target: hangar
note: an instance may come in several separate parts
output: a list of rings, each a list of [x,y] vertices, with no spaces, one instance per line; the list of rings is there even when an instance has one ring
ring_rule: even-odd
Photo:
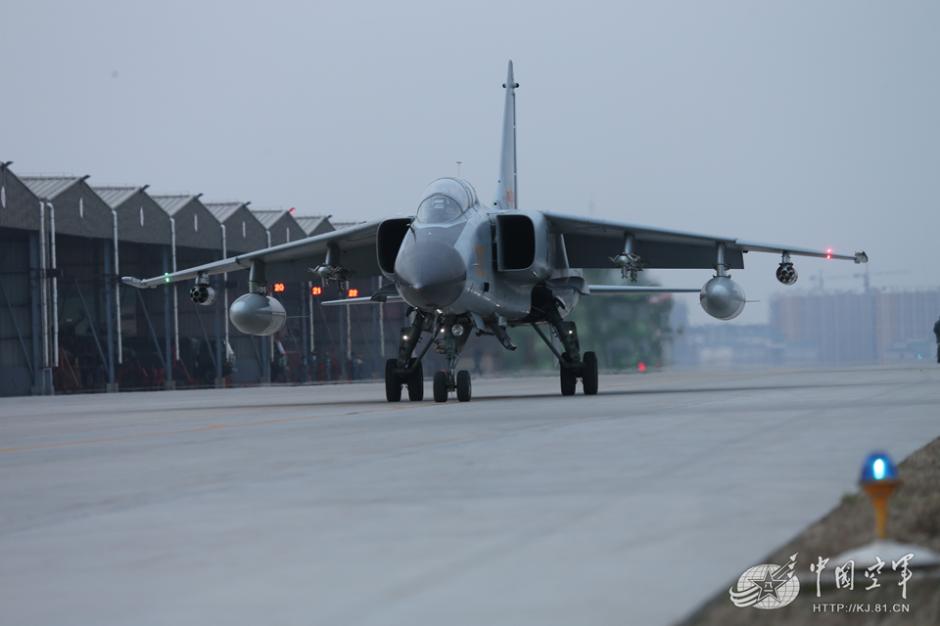
[[[329,216],[296,216],[289,210],[252,210],[247,202],[205,202],[201,194],[160,194],[146,185],[90,186],[88,176],[18,176],[5,161],[0,166],[0,395],[13,395],[262,384],[273,381],[294,383],[368,376],[379,371],[386,348],[376,337],[388,337],[392,346],[404,311],[400,304],[377,307],[319,307],[321,299],[344,297],[335,287],[321,288],[300,264],[273,268],[281,291],[276,294],[289,311],[289,322],[278,336],[265,339],[243,335],[228,323],[226,303],[247,291],[247,275],[240,273],[218,278],[219,300],[209,307],[193,305],[185,285],[142,291],[122,287],[121,275],[154,275],[240,253],[334,230]],[[362,279],[353,284],[365,294],[379,286]]]

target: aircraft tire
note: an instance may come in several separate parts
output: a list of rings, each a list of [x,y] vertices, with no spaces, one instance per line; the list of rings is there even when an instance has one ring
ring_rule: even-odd
[[[433,380],[433,394],[435,402],[442,403],[447,401],[448,397],[448,374],[444,371],[439,371],[435,373]]]
[[[598,364],[597,357],[595,352],[585,352],[582,358],[582,386],[585,395],[595,395],[598,391]]]
[[[401,399],[401,381],[397,371],[397,359],[387,359],[385,369],[385,380],[386,398],[388,402],[399,402]]]
[[[456,389],[457,397],[460,402],[469,402],[471,399],[471,376],[469,371],[465,370],[461,370],[457,372],[456,385]]]
[[[575,370],[562,364],[560,368],[560,382],[561,392],[563,396],[570,396],[575,395],[577,383],[577,378]]]
[[[423,366],[421,361],[417,361],[413,366],[412,371],[408,374],[407,385],[409,400],[415,402],[423,401],[424,393]]]

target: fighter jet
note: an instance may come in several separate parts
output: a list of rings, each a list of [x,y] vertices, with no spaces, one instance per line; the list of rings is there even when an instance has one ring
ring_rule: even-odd
[[[800,256],[867,262],[866,253],[845,254],[664,229],[625,222],[520,207],[517,183],[516,138],[516,88],[511,60],[506,80],[500,164],[496,197],[491,204],[482,203],[472,185],[464,179],[447,177],[433,181],[422,193],[414,214],[370,222],[147,279],[124,277],[123,282],[136,288],[148,288],[193,279],[190,295],[195,304],[207,305],[214,301],[211,276],[248,268],[249,292],[232,302],[229,319],[242,333],[265,336],[279,331],[286,319],[285,309],[269,292],[265,268],[269,264],[287,261],[304,262],[312,274],[325,282],[336,282],[344,293],[352,277],[384,276],[387,285],[371,296],[323,302],[342,305],[402,301],[408,306],[409,325],[401,330],[397,357],[387,361],[385,368],[386,400],[401,401],[403,386],[413,402],[424,398],[423,358],[432,345],[447,357],[447,369],[433,374],[433,400],[444,403],[453,391],[462,403],[471,400],[470,371],[457,369],[460,354],[471,334],[494,336],[506,349],[515,350],[508,330],[525,325],[533,327],[560,364],[560,394],[574,396],[579,379],[586,396],[598,393],[598,361],[594,351],[582,352],[575,323],[566,319],[581,297],[617,293],[698,292],[702,308],[713,317],[727,321],[739,315],[747,302],[742,288],[732,280],[728,271],[743,269],[745,252],[779,253],[778,281],[791,286],[798,278],[791,257]],[[700,289],[678,289],[637,284],[644,271],[661,268],[693,268],[715,272]],[[620,268],[624,284],[589,285],[582,274],[588,268]]]

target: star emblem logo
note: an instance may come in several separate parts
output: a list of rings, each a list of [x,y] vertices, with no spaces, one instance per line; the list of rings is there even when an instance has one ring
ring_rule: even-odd
[[[736,584],[729,589],[729,596],[732,603],[739,608],[753,607],[759,609],[777,609],[792,603],[799,593],[800,582],[795,572],[797,554],[793,553],[784,565],[770,564],[763,564],[752,567],[742,573]]]
[[[765,572],[763,578],[753,578],[747,579],[753,584],[759,588],[758,598],[755,603],[759,602],[769,596],[779,601],[779,597],[777,592],[779,588],[786,584],[789,580],[790,576],[786,575],[775,577],[777,573],[768,569]]]

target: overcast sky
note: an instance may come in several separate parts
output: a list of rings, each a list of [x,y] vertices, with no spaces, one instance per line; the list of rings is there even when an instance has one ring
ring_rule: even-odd
[[[150,184],[153,191],[202,191],[208,199],[251,200],[254,207],[296,207],[299,213],[332,213],[337,220],[374,218],[413,210],[423,186],[436,177],[456,174],[456,160],[484,199],[495,189],[505,64],[510,57],[516,64],[520,204],[771,242],[870,252],[873,283],[936,288],[940,212],[940,2],[575,2],[260,2],[49,2],[4,2],[1,20],[0,160],[14,160],[14,172],[92,174],[92,184]],[[746,322],[764,321],[768,295],[782,289],[772,277],[777,258],[749,255],[747,271],[734,273],[757,303],[738,319]],[[855,265],[804,260],[798,288],[811,288],[810,276],[824,270],[830,287],[854,288]],[[708,276],[701,272],[656,273],[666,283],[698,287]]]

